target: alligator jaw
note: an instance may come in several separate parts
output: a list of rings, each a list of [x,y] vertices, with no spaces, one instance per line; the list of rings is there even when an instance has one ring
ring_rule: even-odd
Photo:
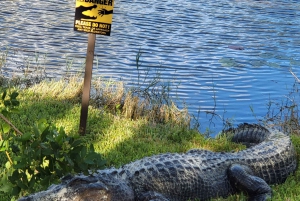
[[[58,201],[56,200],[65,201],[81,201],[85,200],[92,201],[109,201],[110,199],[109,191],[106,185],[96,179],[92,176],[78,176],[73,178],[68,181],[63,182],[67,184],[53,185],[48,188],[48,190],[44,191],[19,199],[19,201]]]

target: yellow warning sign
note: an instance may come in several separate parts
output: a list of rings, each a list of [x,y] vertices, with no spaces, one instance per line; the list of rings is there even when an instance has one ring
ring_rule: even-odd
[[[85,32],[104,35],[110,35],[111,29],[113,10],[114,4],[114,0],[76,0],[76,5],[74,25],[74,30],[77,31]]]

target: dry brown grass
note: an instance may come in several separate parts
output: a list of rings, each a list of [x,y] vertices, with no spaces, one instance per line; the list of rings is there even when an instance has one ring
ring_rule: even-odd
[[[138,96],[134,96],[130,91],[126,96],[125,98],[124,105],[122,109],[122,114],[127,118],[136,119],[140,118],[144,118],[154,123],[165,123],[172,122],[177,124],[181,124],[183,126],[189,126],[190,124],[191,118],[188,112],[187,108],[185,108],[181,110],[177,107],[173,101],[170,102],[170,104],[162,104],[164,103],[154,104],[149,101],[150,100],[139,98]]]
[[[134,88],[126,90],[123,82],[107,80],[102,80],[100,79],[94,82],[93,81],[93,86],[95,94],[92,95],[92,104],[98,107],[100,107],[114,114],[119,114],[127,118],[134,119],[144,118],[154,123],[160,123],[173,122],[179,124],[183,126],[189,126],[190,124],[191,118],[188,112],[187,108],[179,109],[173,101],[165,101],[165,98],[167,91],[161,91],[157,90],[155,95],[151,96],[151,92],[138,88]]]
[[[52,81],[44,80],[38,84],[36,84],[27,89],[31,92],[38,96],[42,99],[52,98],[54,97],[58,100],[66,100],[64,99],[79,101],[82,91],[83,84],[82,79],[81,79],[76,76],[72,76],[74,77],[70,77],[67,79],[61,79],[57,81]]]

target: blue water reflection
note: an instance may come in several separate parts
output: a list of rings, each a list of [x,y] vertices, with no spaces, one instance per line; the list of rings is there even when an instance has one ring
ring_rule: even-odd
[[[121,0],[115,2],[112,31],[111,37],[97,36],[95,69],[94,76],[111,77],[118,80],[123,80],[131,84],[137,80],[137,72],[135,62],[136,55],[140,49],[142,53],[142,69],[151,69],[151,72],[160,71],[163,79],[174,84],[173,96],[178,98],[178,104],[184,101],[192,115],[198,116],[200,110],[200,122],[202,132],[209,126],[213,131],[219,131],[222,127],[221,118],[234,120],[234,124],[245,122],[255,122],[266,114],[269,101],[281,101],[288,94],[294,82],[294,78],[289,71],[291,67],[295,73],[300,75],[300,5],[300,1],[284,0],[254,1],[244,0],[217,0],[213,1],[195,0],[180,1],[170,0],[155,0],[151,1],[137,0]],[[11,54],[2,70],[11,75],[22,71],[28,64],[37,66],[34,56],[38,53],[40,61],[38,65],[46,66],[46,70],[49,76],[58,77],[65,74],[70,64],[72,64],[71,72],[80,72],[84,66],[84,62],[87,43],[87,34],[73,31],[73,25],[75,6],[75,0],[61,1],[18,0],[10,1],[0,0],[1,5],[6,5],[0,7],[0,27],[1,49],[14,48],[20,50]],[[215,124],[210,124],[211,113],[219,114],[213,118]]]

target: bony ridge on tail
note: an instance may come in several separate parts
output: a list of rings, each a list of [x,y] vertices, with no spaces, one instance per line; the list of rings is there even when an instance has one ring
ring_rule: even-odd
[[[20,199],[19,201],[148,201],[152,200],[159,201],[170,201],[207,200],[218,197],[225,197],[240,190],[244,191],[249,197],[249,201],[263,201],[272,195],[270,184],[275,184],[284,182],[288,176],[295,171],[297,164],[295,151],[289,136],[281,132],[274,130],[270,130],[260,125],[244,123],[233,130],[234,134],[232,140],[246,144],[248,149],[232,153],[214,152],[198,149],[194,149],[182,154],[176,153],[166,153],[144,158],[130,163],[123,166],[118,169],[111,168],[100,170],[96,173],[87,176],[83,175],[69,176],[62,179],[62,183],[57,185],[53,185],[46,190]]]

